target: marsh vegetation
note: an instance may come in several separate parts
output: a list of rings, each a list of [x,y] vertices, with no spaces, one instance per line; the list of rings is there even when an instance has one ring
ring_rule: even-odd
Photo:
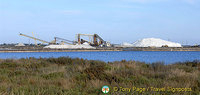
[[[17,59],[0,59],[0,94],[3,95],[11,94],[12,95],[86,95],[90,94],[93,95],[102,94],[101,89],[102,85],[107,85],[112,88],[110,93],[114,92],[113,91],[112,87],[155,87],[159,88],[163,87],[186,88],[190,88],[193,90],[190,92],[181,92],[194,95],[200,93],[200,62],[198,61],[179,63],[172,64],[166,65],[162,63],[156,63],[148,64],[141,62],[121,60],[123,61],[110,62],[106,63],[107,62],[80,59],[76,58],[74,59],[66,57],[61,57],[59,58],[43,58],[35,59],[37,58]],[[168,95],[172,94],[177,92],[153,92],[158,94],[164,93]],[[144,95],[152,93],[152,92],[142,92]],[[121,92],[115,92],[115,94],[119,94]]]

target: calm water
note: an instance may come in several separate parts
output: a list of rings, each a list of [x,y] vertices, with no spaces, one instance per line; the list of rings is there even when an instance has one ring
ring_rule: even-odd
[[[1,59],[12,58],[16,59],[20,58],[37,57],[35,58],[43,57],[41,58],[57,57],[55,58],[59,57],[66,56],[64,57],[81,58],[91,60],[99,60],[107,62],[110,61],[120,61],[124,59],[127,60],[133,60],[145,62],[149,63],[156,62],[163,62],[167,64],[171,63],[187,61],[200,60],[200,52],[192,52],[174,51],[175,52],[167,51],[108,51],[104,52],[48,52],[30,53],[0,53],[0,57]]]

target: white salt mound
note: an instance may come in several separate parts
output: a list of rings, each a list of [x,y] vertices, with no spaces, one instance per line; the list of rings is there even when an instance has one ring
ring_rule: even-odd
[[[22,43],[17,43],[19,44],[15,45],[16,46],[26,46]]]
[[[133,47],[133,44],[132,44],[125,42],[121,44],[121,47]]]
[[[88,45],[90,44],[86,42],[84,43],[82,44],[84,45]]]
[[[173,47],[182,47],[181,44],[168,41],[163,40],[158,38],[144,38],[146,39],[139,40],[133,43],[134,47],[160,47],[164,46]]]
[[[83,44],[79,45],[77,44],[75,45],[52,45],[46,46],[43,48],[57,49],[94,49],[96,48],[89,45]]]

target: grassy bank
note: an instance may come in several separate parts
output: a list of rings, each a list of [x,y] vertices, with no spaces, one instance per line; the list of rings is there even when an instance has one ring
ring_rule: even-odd
[[[165,93],[166,95],[177,94],[190,94],[194,95],[196,94],[200,94],[200,62],[198,61],[179,63],[174,64],[170,65],[165,65],[161,63],[146,64],[141,62],[129,61],[123,60],[119,62],[111,62],[107,63],[99,61],[95,61],[79,59],[74,59],[61,57],[59,58],[43,58],[37,59],[33,58],[25,59],[20,59],[16,60],[12,59],[0,60],[0,94],[23,95],[83,95],[94,94],[92,95],[103,94],[100,89],[104,85],[108,85],[111,90],[108,94],[124,94],[143,93],[144,95],[155,94],[155,93],[159,95]],[[130,92],[122,88],[134,88],[134,87],[140,89]],[[181,91],[177,88],[190,88],[192,91]],[[161,92],[157,90],[162,88],[169,89]],[[146,91],[141,88],[151,88],[151,91]]]

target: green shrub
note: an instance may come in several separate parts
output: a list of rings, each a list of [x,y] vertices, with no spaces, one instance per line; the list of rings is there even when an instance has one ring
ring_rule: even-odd
[[[55,73],[45,74],[41,75],[41,77],[47,79],[47,80],[50,79],[63,78],[64,77],[64,73],[62,72],[53,72]]]

